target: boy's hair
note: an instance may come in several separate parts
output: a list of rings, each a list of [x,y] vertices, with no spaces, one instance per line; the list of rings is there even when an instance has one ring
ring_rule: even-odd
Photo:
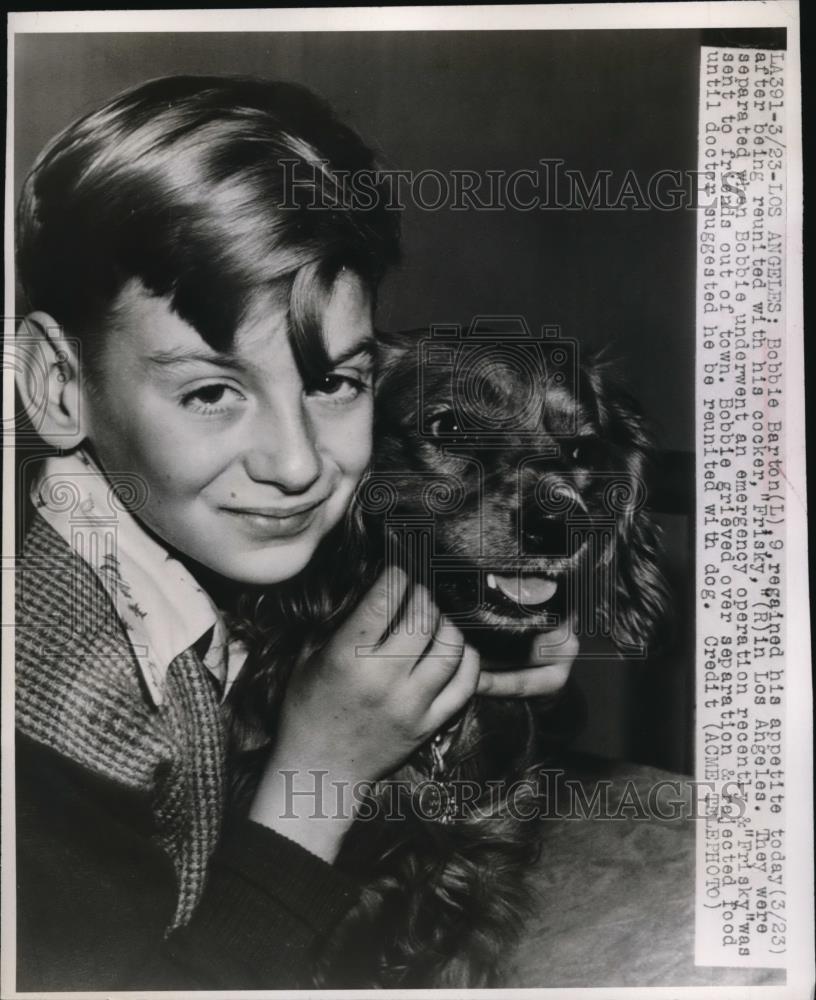
[[[338,120],[325,102],[301,86],[255,79],[179,76],[154,80],[125,92],[67,127],[45,147],[25,181],[18,208],[17,239],[20,279],[30,307],[48,312],[68,332],[82,340],[87,362],[116,298],[126,282],[137,278],[150,293],[169,298],[173,309],[216,350],[227,350],[253,295],[274,285],[288,289],[291,338],[299,363],[310,368],[326,360],[319,335],[321,315],[337,273],[346,266],[359,275],[374,294],[385,269],[398,259],[398,222],[377,185],[373,154],[356,133]],[[367,174],[367,201],[355,194],[356,179]]]

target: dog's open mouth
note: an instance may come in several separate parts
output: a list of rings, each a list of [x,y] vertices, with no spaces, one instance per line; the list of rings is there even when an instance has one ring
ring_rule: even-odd
[[[566,611],[567,589],[565,576],[547,573],[518,571],[509,573],[500,573],[489,571],[482,574],[481,609],[477,616],[496,628],[503,628],[545,631],[557,627]]]
[[[534,609],[544,607],[556,594],[560,585],[557,580],[543,575],[534,575],[520,572],[510,575],[504,575],[488,572],[485,579],[486,587],[485,598],[492,601],[497,591],[513,605]]]
[[[458,624],[511,632],[544,631],[558,627],[568,609],[568,573],[560,567],[544,570],[537,566],[538,571],[520,570],[499,572],[485,568],[472,568],[468,571],[440,572],[434,576],[434,593],[441,608]]]

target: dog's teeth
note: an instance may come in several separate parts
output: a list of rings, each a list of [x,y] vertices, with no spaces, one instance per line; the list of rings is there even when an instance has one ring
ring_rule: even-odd
[[[493,589],[497,589],[497,585],[495,575],[492,573],[488,573],[486,580],[488,588]]]

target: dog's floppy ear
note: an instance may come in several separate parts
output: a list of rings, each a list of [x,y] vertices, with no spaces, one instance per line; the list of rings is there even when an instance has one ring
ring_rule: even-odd
[[[649,512],[649,470],[653,456],[653,446],[645,420],[637,404],[623,389],[611,365],[596,361],[585,366],[586,382],[594,398],[593,402],[602,437],[609,442],[614,455],[612,473],[620,478],[620,488],[609,499],[610,512],[614,517],[615,529],[610,557],[615,560],[614,584],[603,611],[614,641],[623,655],[641,655],[656,635],[669,603],[667,586],[659,565],[660,533]]]
[[[402,363],[408,364],[411,354],[419,361],[420,342],[429,335],[426,327],[402,331],[376,331],[377,351],[377,364],[378,384],[385,379]]]

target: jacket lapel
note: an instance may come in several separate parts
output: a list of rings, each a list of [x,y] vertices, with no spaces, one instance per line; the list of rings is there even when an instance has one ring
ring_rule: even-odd
[[[179,883],[179,900],[173,926],[186,922],[203,890],[207,861],[217,841],[223,811],[225,740],[214,688],[199,657],[192,650],[184,652],[170,665],[167,702],[157,709],[149,698],[125,630],[104,588],[91,569],[41,517],[35,516],[16,566],[16,726],[24,734],[106,778],[151,797],[156,824],[156,837],[174,861]]]

